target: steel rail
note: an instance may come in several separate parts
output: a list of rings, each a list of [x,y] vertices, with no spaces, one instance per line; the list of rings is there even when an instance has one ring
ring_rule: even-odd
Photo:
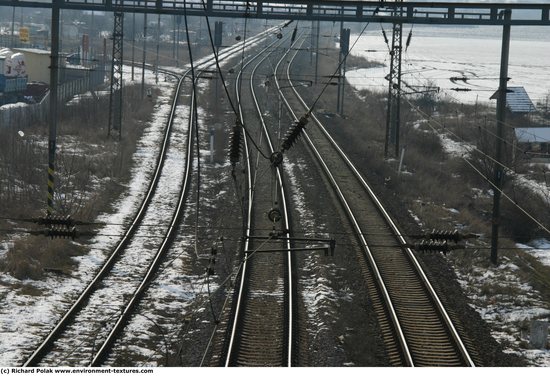
[[[411,249],[407,245],[405,238],[372,189],[365,180],[362,175],[315,115],[311,112],[311,116],[319,128],[337,151],[340,156],[346,163],[374,202],[386,221],[390,226],[393,232],[415,267],[416,271],[420,276],[436,307],[448,328],[466,364],[470,367],[476,367],[472,359],[444,306],[415,255]],[[296,89],[292,87],[294,93],[307,111],[309,108]],[[290,72],[291,61],[288,66],[286,74],[289,81],[291,81]],[[313,145],[308,137],[310,144]]]
[[[372,264],[374,273],[389,311],[391,320],[393,323],[407,365],[413,366],[414,363],[398,318],[389,294],[366,240],[362,233],[358,222],[354,215],[350,206],[336,180],[311,140],[304,128],[304,135],[309,144],[334,188],[346,211],[358,235],[362,245],[369,260]],[[281,96],[287,108],[295,120],[300,120],[281,90],[278,81],[277,74],[279,63],[275,68],[275,79]],[[295,51],[292,61],[299,51]],[[297,93],[296,89],[291,85],[291,89]],[[289,76],[286,78],[291,82]]]
[[[294,319],[293,314],[294,310],[293,305],[294,300],[293,291],[294,282],[292,276],[293,262],[292,264],[291,240],[289,208],[287,202],[287,194],[282,174],[282,167],[278,166],[276,169],[277,173],[277,179],[279,182],[279,188],[281,192],[281,198],[284,216],[285,228],[286,247],[288,251],[286,253],[287,262],[288,298],[288,312],[287,323],[288,327],[287,350],[287,366],[292,367],[293,339],[293,333],[294,329],[293,320]],[[263,131],[269,144],[269,149],[271,153],[275,153],[275,149],[265,122],[257,97],[253,82],[253,78],[257,69],[270,55],[266,55],[254,68],[251,73],[250,87],[255,106],[261,122]]]
[[[190,111],[187,129],[187,137],[186,162],[183,183],[181,187],[176,208],[167,231],[162,242],[149,266],[147,271],[140,284],[135,291],[107,337],[95,355],[89,366],[100,366],[107,356],[115,340],[124,327],[131,314],[146,290],[148,285],[153,279],[163,257],[169,249],[171,245],[176,232],[177,226],[181,218],[189,189],[190,180],[192,171],[193,151],[193,132],[198,125],[195,121],[195,93],[193,90],[189,106]],[[173,123],[175,115],[173,110],[170,115],[169,122]],[[193,84],[196,84],[203,70],[197,76]]]
[[[130,225],[113,251],[96,275],[65,314],[38,347],[25,362],[22,366],[29,367],[36,365],[43,357],[47,352],[52,343],[58,338],[68,324],[85,304],[86,301],[95,290],[99,283],[109,272],[119,256],[127,246],[143,219],[158,184],[168,148],[172,126],[178,102],[178,99],[182,84],[191,71],[187,70],[179,79],[176,87],[172,104],[164,136],[157,161],[157,165],[146,194],[135,216]],[[242,43],[236,45],[226,49],[221,55],[224,58],[239,51]],[[214,57],[203,59],[197,67],[208,64],[207,69],[213,64]],[[150,269],[147,274],[147,278],[152,278]],[[169,234],[172,234],[173,226],[171,225],[169,229]],[[167,74],[177,75],[166,70]],[[142,283],[140,289],[146,284]],[[258,37],[257,35],[253,40],[255,41]],[[154,259],[160,259],[159,255]],[[190,113],[192,116],[193,112],[191,109]]]
[[[234,346],[236,341],[238,324],[241,317],[241,310],[245,292],[245,278],[247,271],[248,259],[248,255],[250,251],[250,237],[252,229],[252,212],[254,204],[254,192],[252,188],[252,171],[250,163],[250,152],[246,143],[247,167],[249,191],[248,216],[244,249],[245,257],[241,269],[241,275],[236,305],[235,313],[232,320],[232,326],[225,364],[226,367],[230,366],[234,352]],[[252,70],[249,84],[255,106],[262,125],[262,130],[266,136],[270,152],[271,154],[275,151],[256,97],[253,78],[257,69],[270,55],[273,51],[263,54],[280,41],[276,40],[269,45],[244,64],[242,68],[239,72],[236,79],[237,84],[235,89],[237,100],[239,107],[239,115],[241,123],[245,124],[241,103],[240,92],[240,86],[242,79],[242,72],[249,65],[263,55],[265,55]],[[292,269],[291,252],[287,252],[288,273],[287,277],[288,281],[289,301],[289,312],[287,320],[288,326],[287,353],[287,367],[292,365],[292,350],[293,335],[292,314],[293,310],[292,303],[292,288],[293,284],[291,271]],[[289,227],[290,220],[282,176],[279,166],[277,172],[283,208],[286,234],[286,245],[287,249],[291,249]]]
[[[157,165],[146,194],[135,217],[119,242],[109,257],[96,275],[80,295],[75,302],[41,344],[26,361],[22,366],[27,367],[34,366],[43,356],[47,352],[48,348],[55,340],[82,306],[95,289],[98,284],[107,274],[114,264],[117,258],[129,243],[141,222],[150,203],[157,186],[165,159],[172,127],[172,118],[176,107],[180,89],[185,76],[180,77],[176,88],[172,105],[170,119],[166,128],[160,152],[157,161]]]
[[[410,248],[406,245],[407,243],[397,226],[385,209],[378,198],[354,165],[344,152],[335,141],[312,111],[311,116],[316,124],[351,170],[374,202],[403,248],[412,262],[416,271],[420,276],[436,307],[444,321],[455,342],[457,347],[465,362],[469,366],[474,367],[475,365],[466,348],[436,292],[427,277],[418,260]],[[356,220],[354,218],[353,222],[364,246],[370,255],[370,250],[361,232]],[[295,88],[291,86],[294,93],[306,111],[310,109]],[[291,83],[290,72],[290,67],[297,53],[296,52],[288,65],[286,73],[287,78]],[[321,157],[306,132],[306,136],[309,144],[312,147],[319,158]],[[331,173],[330,178],[333,184],[337,184]],[[326,172],[330,173],[326,164],[322,162]],[[377,269],[377,274],[376,278],[381,282],[381,277]],[[347,215],[353,216],[351,209]],[[368,258],[374,261],[371,254]],[[342,201],[346,199],[341,196]],[[341,193],[340,188],[337,190]],[[349,207],[348,203],[344,204]],[[410,360],[412,365],[412,357]]]

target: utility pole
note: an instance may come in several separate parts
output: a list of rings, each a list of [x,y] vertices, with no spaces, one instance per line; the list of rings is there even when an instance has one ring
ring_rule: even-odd
[[[161,17],[160,13],[158,14],[156,40],[157,38],[156,51],[155,70],[155,83],[158,84],[159,64],[159,57],[160,37],[160,27]]]
[[[135,68],[134,70],[135,60],[135,36],[136,32],[135,27],[135,18],[136,14],[134,13],[133,12],[132,25],[132,56],[131,75],[131,81],[134,81],[134,74]]]
[[[389,85],[387,105],[386,130],[384,153],[384,157],[388,159],[389,145],[392,141],[395,145],[395,155],[399,156],[399,140],[400,118],[401,77],[402,43],[402,23],[394,23],[392,34],[392,46],[390,54],[390,72],[387,78],[389,81]]]
[[[177,33],[176,38],[177,42],[176,47],[176,67],[180,66],[179,65],[179,53],[180,35],[180,31],[182,19],[182,16],[180,15],[176,15],[177,29]]]
[[[108,131],[109,136],[111,133],[111,129],[118,130],[119,134],[119,140],[121,137],[122,115],[122,99],[123,77],[123,28],[124,12],[114,12],[114,19],[113,40],[112,55],[110,94],[109,118]]]
[[[497,124],[496,147],[494,174],[492,226],[491,241],[491,262],[496,266],[498,259],[498,239],[500,219],[500,202],[502,186],[503,173],[504,173],[501,161],[502,159],[502,147],[504,136],[504,126],[506,115],[506,101],[507,91],[510,36],[511,27],[510,23],[511,17],[511,9],[505,9],[502,15],[506,22],[503,27],[500,74],[500,80],[497,99],[497,105],[496,116]]]
[[[318,82],[318,72],[319,52],[319,40],[320,24],[320,20],[317,20],[315,31],[316,38],[315,47],[316,52],[315,65],[315,79],[314,83],[317,84]]]
[[[176,58],[176,17],[178,16],[174,15],[173,14],[172,21],[173,28],[172,32],[173,46],[173,51],[172,56],[175,62]]]
[[[58,67],[59,45],[60,15],[60,0],[52,0],[51,23],[51,45],[50,68],[50,92],[49,115],[49,130],[48,153],[48,185],[47,208],[47,213],[51,215],[54,213],[54,180],[55,166],[56,144],[56,138],[58,90]]]
[[[223,22],[221,21],[216,21],[215,24],[214,41],[214,45],[216,49],[216,55],[219,55],[219,50],[223,43]],[[215,98],[218,98],[218,89],[220,78],[219,76],[215,81]]]
[[[94,51],[95,53],[94,46],[94,39],[95,41],[94,30],[95,26],[94,25],[94,11],[91,11],[91,23],[89,33],[90,34],[89,38],[90,38],[89,56],[94,57]]]
[[[342,62],[342,49],[343,27],[343,21],[341,21],[340,24],[339,43],[340,45],[338,63],[339,67],[338,68],[338,72],[337,79],[338,77],[337,86],[337,94],[336,111],[339,115],[341,112],[341,107],[340,109],[341,99],[341,90],[342,68],[341,70]],[[339,13],[343,15],[343,9],[340,9]]]
[[[345,80],[346,64],[347,56],[349,51],[350,29],[343,29],[342,27],[340,38],[340,59],[341,65],[339,74],[338,97],[338,111],[341,116],[344,116],[344,98]]]
[[[146,51],[147,29],[147,13],[144,13],[144,21],[143,42],[143,51],[142,68],[141,89],[141,95],[142,99],[144,98],[145,94],[145,73],[146,55]]]

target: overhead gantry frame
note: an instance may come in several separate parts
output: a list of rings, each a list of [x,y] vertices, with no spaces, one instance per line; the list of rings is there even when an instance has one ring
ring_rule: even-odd
[[[242,18],[245,13],[251,18],[358,22],[463,25],[504,25],[507,21],[511,25],[550,25],[550,4],[536,4],[456,2],[445,2],[357,1],[289,0],[249,1],[219,0],[187,0],[187,15],[192,16],[204,16]],[[108,11],[108,12],[184,14],[183,0],[0,0],[0,6],[19,7],[51,8],[55,5],[62,9]],[[503,20],[502,11],[509,9],[513,12],[510,20]]]

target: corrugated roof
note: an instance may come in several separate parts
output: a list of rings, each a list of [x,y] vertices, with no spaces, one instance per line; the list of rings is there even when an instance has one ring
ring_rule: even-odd
[[[525,113],[534,112],[536,109],[534,105],[526,91],[524,87],[508,87],[508,90],[506,100],[506,105],[509,110],[513,113]],[[490,99],[496,99],[497,97],[498,91],[492,95]]]
[[[509,90],[510,90],[507,94],[507,106],[511,112],[518,113],[526,113],[530,112],[535,111],[535,107],[526,91],[523,87],[510,87]]]
[[[531,143],[535,142],[542,143],[550,143],[550,127],[541,127],[537,128],[515,128],[515,133],[517,140],[521,143]]]

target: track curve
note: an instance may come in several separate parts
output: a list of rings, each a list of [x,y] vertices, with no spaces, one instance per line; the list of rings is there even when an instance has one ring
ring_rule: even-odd
[[[314,113],[310,113],[311,122],[304,134],[304,138],[308,147],[321,166],[337,195],[360,242],[374,280],[379,304],[377,310],[392,364],[414,366],[475,366],[454,326],[411,249],[406,246],[406,241],[368,184],[339,146],[335,142]],[[296,108],[309,114],[309,107],[293,85],[291,85],[293,99],[281,92],[286,106],[297,121]],[[297,50],[290,60],[285,73],[287,79],[292,82],[290,71],[291,64],[298,52]]]

